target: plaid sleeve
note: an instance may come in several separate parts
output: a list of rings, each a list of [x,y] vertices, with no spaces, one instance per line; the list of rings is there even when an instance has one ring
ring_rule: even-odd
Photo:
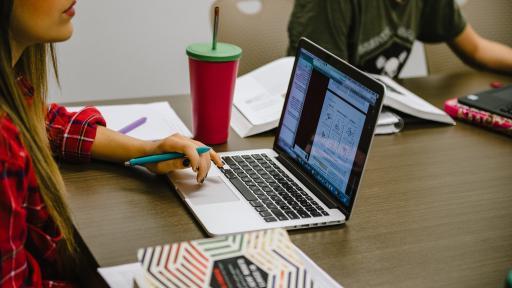
[[[25,250],[24,245],[27,234],[26,212],[24,208],[22,199],[24,183],[24,178],[18,175],[24,175],[23,167],[12,161],[4,160],[0,159],[0,231],[0,287],[4,288],[9,287],[21,287],[28,285],[41,286],[41,277],[37,263],[34,262],[29,253]]]
[[[95,107],[86,107],[77,112],[68,112],[65,107],[52,103],[46,116],[46,128],[52,150],[58,157],[73,162],[90,162],[92,145],[96,136],[97,125],[105,126],[106,123],[100,112]]]

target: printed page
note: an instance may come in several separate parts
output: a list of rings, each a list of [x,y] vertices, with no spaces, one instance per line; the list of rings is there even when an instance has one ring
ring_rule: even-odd
[[[147,118],[146,122],[131,131],[127,133],[127,135],[144,140],[155,140],[164,138],[175,133],[179,133],[190,138],[192,134],[170,106],[168,102],[153,102],[155,103],[143,104],[115,105],[94,106],[101,112],[107,123],[108,128],[116,131],[143,117]],[[72,112],[77,112],[84,107],[65,107]]]
[[[284,95],[288,87],[294,62],[296,57],[285,57],[276,60],[254,70],[254,71],[247,74],[246,75],[250,75],[257,81],[265,87],[271,94],[276,95]],[[241,78],[245,76],[245,75],[240,77]]]
[[[258,125],[278,120],[280,116],[284,102],[284,97],[287,90],[294,61],[294,57],[285,57],[269,63],[261,67],[238,78],[236,85],[234,97],[234,104],[239,111],[254,125]]]
[[[444,111],[436,107],[417,95],[408,90],[387,76],[371,74],[369,75],[382,83],[386,86],[386,94],[384,98],[384,105],[391,107],[397,110],[416,117],[428,120],[455,125],[455,123],[452,118],[447,115]]]
[[[262,124],[279,119],[284,102],[284,98],[279,94],[273,94],[270,92],[253,77],[248,76],[242,79],[239,79],[236,85],[235,91],[234,104],[243,115],[254,125]]]
[[[439,114],[444,114],[444,112],[431,104],[420,97],[405,89],[391,79],[385,76],[379,75],[372,75],[376,78],[382,82],[386,87],[386,97],[384,100],[384,104],[387,104],[385,99],[388,97],[392,98],[397,101],[401,102],[415,109],[423,111],[430,113]]]
[[[378,117],[378,121],[377,124],[378,126],[383,125],[390,125],[395,124],[400,122],[400,118],[395,114],[391,112],[384,109],[382,109],[382,110]]]

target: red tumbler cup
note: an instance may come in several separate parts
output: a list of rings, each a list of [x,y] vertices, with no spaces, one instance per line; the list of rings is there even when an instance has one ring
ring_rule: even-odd
[[[212,49],[212,44],[200,43],[202,44],[193,44],[187,47],[187,54],[189,58],[190,85],[191,91],[193,119],[193,131],[195,139],[209,145],[225,143],[228,138],[230,120],[233,97],[238,68],[239,59],[243,50],[237,46],[224,43],[217,43],[216,49]]]

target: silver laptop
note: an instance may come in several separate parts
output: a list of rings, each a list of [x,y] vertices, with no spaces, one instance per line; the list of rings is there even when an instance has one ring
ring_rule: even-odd
[[[279,227],[292,229],[341,224],[348,220],[352,211],[373,136],[385,89],[383,85],[306,39],[301,39],[299,44],[282,114],[272,149],[250,150],[219,153],[226,165],[221,170],[213,165],[203,185],[197,184],[193,172],[189,169],[171,173],[169,177],[178,192],[209,235],[220,235]]]

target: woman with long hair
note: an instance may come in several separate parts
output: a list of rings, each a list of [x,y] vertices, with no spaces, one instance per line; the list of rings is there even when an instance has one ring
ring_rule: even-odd
[[[142,141],[108,129],[100,113],[92,106],[75,113],[67,112],[65,108],[56,104],[47,105],[46,101],[47,87],[47,67],[48,59],[53,65],[53,71],[57,77],[57,69],[53,43],[67,40],[74,33],[71,20],[75,13],[73,0],[1,0],[0,5],[0,259],[0,287],[72,287],[73,283],[66,280],[64,275],[59,274],[60,251],[65,251],[68,256],[76,255],[76,243],[73,237],[73,225],[65,199],[65,186],[54,157],[75,162],[86,162],[93,158],[121,163],[136,157],[173,151],[185,153],[186,159],[174,160],[148,165],[148,169],[156,173],[166,173],[172,170],[191,167],[197,174],[197,182],[203,182],[213,160],[216,165],[223,166],[214,150],[199,156],[195,149],[204,144],[176,134],[158,141]]]

